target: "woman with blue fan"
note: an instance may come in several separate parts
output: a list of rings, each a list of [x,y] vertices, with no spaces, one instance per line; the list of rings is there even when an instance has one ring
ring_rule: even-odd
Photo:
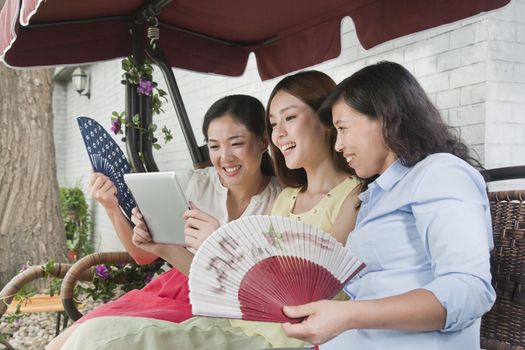
[[[335,87],[333,80],[322,72],[309,71],[289,76],[280,81],[270,95],[267,112],[267,122],[268,138],[272,138],[272,151],[277,156],[275,164],[278,176],[288,187],[281,192],[272,209],[272,215],[291,217],[321,228],[343,243],[354,226],[361,183],[340,154],[334,151],[336,132],[329,118],[320,118],[317,110],[325,98]],[[258,349],[272,347],[293,347],[305,345],[305,342],[289,338],[284,334],[280,323],[259,322],[199,317],[195,317],[179,324],[142,318],[107,317],[87,322],[80,327],[78,336],[66,343],[66,349],[88,349],[110,343],[118,348],[122,343],[122,348],[191,349]],[[122,336],[127,333],[124,343]]]
[[[390,62],[381,62],[364,68],[343,81],[325,102],[326,111],[331,114],[338,133],[336,148],[361,177],[369,180],[368,190],[360,195],[362,202],[355,229],[349,237],[346,247],[368,265],[359,274],[359,279],[351,280],[344,288],[351,301],[321,301],[283,309],[289,317],[307,317],[301,324],[284,324],[287,335],[319,344],[321,349],[480,349],[480,327],[482,315],[489,311],[495,299],[495,292],[492,286],[489,259],[493,244],[490,211],[484,180],[475,167],[480,167],[479,163],[469,155],[468,148],[451,132],[415,78],[401,65]]]
[[[205,115],[202,129],[208,144],[212,166],[206,169],[177,172],[178,179],[185,191],[186,198],[196,206],[185,213],[186,227],[185,234],[189,248],[195,248],[210,234],[220,226],[243,215],[265,214],[269,211],[281,188],[274,174],[273,166],[268,151],[268,142],[265,132],[265,113],[263,105],[255,98],[245,95],[231,95],[223,98],[214,103]],[[86,315],[66,330],[48,345],[48,349],[58,349],[81,323],[89,319],[105,316],[124,316],[145,317],[177,322],[183,321],[192,316],[188,297],[187,274],[193,255],[189,250],[182,246],[152,243],[139,211],[135,209],[132,218],[135,224],[135,233],[121,210],[116,196],[117,188],[110,178],[100,173],[95,173],[89,178],[90,193],[106,210],[121,241],[132,257],[140,264],[149,264],[160,256],[175,267],[166,272],[142,289],[132,291],[117,300],[104,305]]]

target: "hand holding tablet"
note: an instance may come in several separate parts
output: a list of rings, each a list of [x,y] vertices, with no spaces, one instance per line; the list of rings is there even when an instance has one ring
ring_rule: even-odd
[[[196,251],[205,240],[220,227],[220,222],[214,217],[202,211],[190,202],[191,210],[187,211],[184,217],[185,219],[185,240],[188,248],[192,248],[192,252]]]
[[[124,174],[124,179],[137,203],[150,233],[155,243],[163,243],[185,245],[184,228],[185,222],[183,216],[184,212],[190,207],[184,193],[176,177],[175,172],[169,172],[143,173]]]

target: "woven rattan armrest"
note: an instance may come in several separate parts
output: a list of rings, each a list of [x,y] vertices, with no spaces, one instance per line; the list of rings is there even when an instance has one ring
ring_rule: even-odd
[[[489,196],[491,208],[494,244],[494,248],[491,254],[491,261],[492,283],[496,291],[497,299],[491,310],[483,316],[481,326],[481,347],[488,350],[515,349],[525,349],[525,190],[514,190],[510,191],[490,192]]]
[[[65,310],[70,318],[75,321],[84,316],[78,310],[73,299],[73,295],[76,283],[80,280],[92,281],[94,275],[93,266],[101,264],[106,264],[133,263],[135,262],[131,256],[126,252],[105,252],[103,253],[95,253],[82,258],[72,265],[65,275],[63,280],[60,293]],[[89,278],[82,278],[86,276]]]
[[[28,283],[39,278],[47,277],[48,276],[44,269],[46,265],[40,265],[36,266],[31,266],[11,279],[0,292],[0,317],[3,316],[6,311],[8,306],[12,301],[16,293]],[[70,264],[66,264],[56,263],[53,271],[48,274],[53,277],[63,278],[72,265]],[[80,274],[78,278],[82,280],[85,280],[90,277],[86,274]]]

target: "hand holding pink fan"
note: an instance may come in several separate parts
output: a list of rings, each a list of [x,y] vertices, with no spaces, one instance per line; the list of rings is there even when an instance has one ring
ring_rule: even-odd
[[[291,319],[283,314],[282,307],[286,305],[298,305],[322,299],[331,299],[341,290],[345,283],[358,273],[365,266],[330,235],[317,228],[289,218],[272,216],[247,216],[234,221],[220,228],[205,241],[197,252],[191,265],[189,277],[190,299],[194,315],[274,322],[300,322],[300,319]]]

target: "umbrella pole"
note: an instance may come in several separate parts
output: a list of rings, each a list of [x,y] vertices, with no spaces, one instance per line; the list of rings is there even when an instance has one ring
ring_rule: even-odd
[[[138,136],[140,136],[136,128],[126,126],[125,129],[126,152],[132,168],[134,172],[147,172],[140,158],[140,156],[137,150]],[[126,78],[125,83],[126,88],[125,101],[126,106],[125,111],[126,124],[131,124],[133,116],[137,113],[138,95],[136,91],[136,87],[132,85]]]
[[[154,159],[152,151],[152,143],[155,141],[149,138],[153,136],[147,132],[142,132],[141,137],[140,149],[140,153],[142,157],[143,162],[148,172],[158,172],[159,170]],[[139,98],[139,107],[141,118],[141,128],[144,130],[148,130],[148,129],[152,123],[152,96],[147,96],[141,95]]]
[[[137,12],[131,28],[133,57],[136,65],[143,63],[146,54],[161,70],[168,87],[169,93],[181,127],[195,169],[206,167],[210,165],[207,146],[198,146],[174,75],[157,43],[159,38],[158,21],[157,17],[163,8],[173,0],[149,0]],[[149,171],[159,171],[155,163],[152,152],[152,140],[144,135],[136,135],[129,140],[132,155],[128,153],[131,159],[140,152],[141,166]],[[143,95],[139,97],[137,91],[133,90],[134,99],[140,102],[138,106],[142,128],[147,130],[152,121],[151,96],[148,101]],[[150,40],[150,46],[145,47],[143,37],[145,21],[154,23],[148,30],[148,36]],[[136,104],[127,102],[129,108],[132,113],[127,113],[126,117],[131,118],[138,112],[132,108],[138,108]],[[137,146],[137,139],[140,140]]]
[[[146,48],[146,52],[150,59],[159,67],[162,72],[167,85],[172,102],[175,110],[192,159],[194,168],[197,169],[210,166],[209,156],[207,146],[198,146],[182,99],[175,77],[171,68],[166,62],[165,58],[157,45],[155,49]]]
[[[126,148],[130,161],[135,172],[155,172],[159,171],[158,167],[155,162],[152,152],[152,141],[148,133],[132,127],[130,128],[126,127]],[[147,96],[139,95],[135,86],[126,81],[127,88],[126,99],[126,119],[127,123],[132,123],[133,117],[139,113],[140,119],[140,128],[147,131],[152,122],[152,96]],[[143,39],[142,34],[144,30],[144,24],[135,22],[132,26],[133,58],[136,67],[143,64],[145,59]]]

